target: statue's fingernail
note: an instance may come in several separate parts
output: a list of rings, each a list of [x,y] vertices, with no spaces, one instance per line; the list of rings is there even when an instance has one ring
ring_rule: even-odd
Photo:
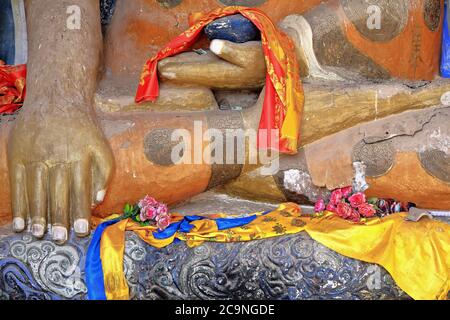
[[[225,44],[226,43],[222,40],[218,39],[213,39],[215,40],[212,40],[210,45],[210,49],[213,53],[217,54],[217,55],[222,53],[223,48]]]
[[[32,235],[38,238],[40,238],[44,236],[45,229],[43,225],[37,224],[33,224],[31,229],[32,233]]]
[[[25,222],[23,218],[17,217],[13,219],[13,230],[16,232],[20,232],[24,230],[25,226]]]
[[[85,219],[77,219],[74,223],[74,229],[76,233],[80,235],[84,235],[88,233],[89,229],[89,221]]]
[[[57,242],[64,242],[66,241],[68,237],[67,234],[67,230],[65,227],[59,226],[53,226],[52,229],[52,239]]]
[[[96,197],[96,201],[99,203],[103,202],[104,199],[106,194],[106,190],[104,189],[99,191],[98,190]]]

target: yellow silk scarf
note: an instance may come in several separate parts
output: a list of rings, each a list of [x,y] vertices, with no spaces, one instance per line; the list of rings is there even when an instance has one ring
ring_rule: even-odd
[[[101,258],[104,275],[107,300],[129,299],[129,289],[124,275],[123,262],[125,243],[125,231],[132,231],[149,244],[157,248],[162,248],[172,243],[175,238],[185,241],[189,247],[197,246],[206,241],[221,242],[236,242],[263,239],[306,231],[315,240],[327,247],[347,257],[381,265],[391,274],[398,286],[414,299],[445,299],[450,288],[450,225],[435,220],[423,219],[418,222],[408,222],[404,220],[406,214],[395,214],[382,219],[376,218],[362,224],[355,224],[342,219],[331,213],[327,213],[321,218],[300,217],[300,208],[294,203],[281,204],[279,208],[265,215],[259,213],[257,218],[245,226],[219,231],[213,219],[200,220],[191,222],[195,227],[188,233],[177,232],[172,238],[161,240],[154,238],[152,232],[156,231],[156,227],[142,227],[130,220],[123,220],[107,228],[101,238]],[[171,216],[173,222],[182,220],[182,215],[175,214]],[[208,217],[217,218],[226,215],[220,214]]]

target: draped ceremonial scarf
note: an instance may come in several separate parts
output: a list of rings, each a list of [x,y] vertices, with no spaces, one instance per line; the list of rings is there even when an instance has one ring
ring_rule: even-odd
[[[175,38],[146,63],[143,70],[135,99],[137,103],[145,101],[155,101],[159,94],[157,67],[158,61],[170,56],[189,50],[198,38],[203,28],[215,19],[225,16],[239,13],[251,21],[261,32],[262,45],[267,68],[266,87],[265,98],[259,126],[260,132],[267,129],[267,139],[263,133],[258,141],[259,148],[265,149],[270,148],[277,149],[281,152],[292,154],[297,153],[300,125],[304,101],[304,97],[299,72],[299,66],[296,56],[294,47],[288,36],[278,30],[268,16],[258,9],[236,6],[232,6],[217,9],[207,14],[196,14],[192,19],[196,22],[190,28]],[[276,130],[279,137],[278,143],[271,138],[271,130]]]
[[[15,66],[5,65],[0,59],[0,113],[12,113],[16,111],[23,103],[25,96],[26,65],[19,65]]]
[[[260,212],[243,217],[224,214],[201,216],[184,216],[177,214],[171,214],[172,224],[162,232],[152,225],[143,227],[129,219],[107,221],[99,225],[94,234],[86,259],[86,279],[89,299],[129,299],[129,290],[124,273],[123,261],[125,246],[125,231],[133,231],[143,240],[154,247],[159,248],[165,247],[176,241],[185,241],[189,247],[195,247],[207,241],[218,242],[232,242],[251,241],[292,234],[305,231],[315,240],[325,246],[347,257],[381,265],[389,272],[400,288],[415,299],[445,299],[450,288],[450,224],[425,218],[417,222],[405,221],[406,213],[393,214],[384,218],[374,218],[364,223],[356,224],[341,218],[330,212],[319,218],[301,216],[301,209],[295,203],[285,203],[275,210],[268,212]]]

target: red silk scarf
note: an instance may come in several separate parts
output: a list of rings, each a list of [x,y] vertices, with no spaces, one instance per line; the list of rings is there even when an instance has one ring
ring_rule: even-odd
[[[259,133],[263,130],[267,133],[265,138],[258,138],[258,147],[264,149],[274,149],[284,153],[297,154],[300,126],[304,102],[303,90],[299,74],[299,67],[292,41],[285,34],[278,30],[268,16],[259,9],[236,6],[231,6],[217,9],[205,14],[196,14],[194,20],[195,24],[170,42],[145,64],[137,91],[135,101],[138,103],[146,101],[154,102],[159,94],[158,74],[157,69],[158,61],[170,56],[189,50],[199,37],[203,28],[215,19],[225,16],[239,13],[254,23],[261,33],[262,44],[267,68],[266,87],[265,98],[259,126]],[[276,131],[276,138],[272,140],[271,135],[272,131]]]
[[[13,66],[5,65],[3,61],[0,60],[0,113],[12,113],[22,106],[25,96],[26,65],[19,65]]]

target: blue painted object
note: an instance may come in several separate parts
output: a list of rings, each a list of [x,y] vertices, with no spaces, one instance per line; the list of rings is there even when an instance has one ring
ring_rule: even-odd
[[[249,20],[240,14],[234,14],[236,15],[226,16],[218,19],[212,22],[205,27],[205,32],[210,40],[217,39],[227,40],[232,42],[239,43],[256,40],[260,40],[260,32],[254,24]]]
[[[12,10],[11,2],[9,1],[0,1],[0,59],[9,64],[13,64],[15,56],[14,25],[13,11]]]
[[[5,63],[10,65],[26,63],[27,53],[27,40],[26,23],[24,6],[22,1],[0,0],[0,59],[4,61]]]
[[[441,66],[441,76],[446,78],[450,78],[450,39],[449,20],[448,22],[449,15],[448,8],[449,10],[448,3],[445,4],[445,9],[443,29],[442,45]]]

